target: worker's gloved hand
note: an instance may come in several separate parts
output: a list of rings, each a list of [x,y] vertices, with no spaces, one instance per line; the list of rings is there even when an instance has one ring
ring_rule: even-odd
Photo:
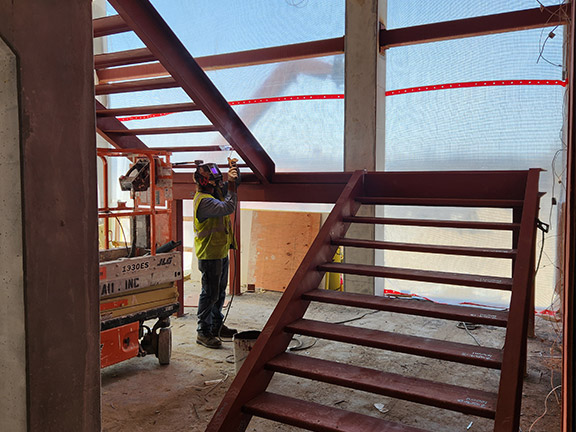
[[[236,183],[236,182],[238,179],[238,168],[234,166],[228,170],[227,177],[229,183]]]

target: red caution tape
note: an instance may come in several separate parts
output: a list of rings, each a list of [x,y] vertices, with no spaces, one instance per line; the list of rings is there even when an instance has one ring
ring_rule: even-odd
[[[567,81],[557,80],[501,80],[497,81],[481,81],[454,83],[415,87],[388,91],[384,95],[389,96],[429,91],[445,90],[461,88],[500,86],[536,85],[540,86],[545,85],[558,85],[564,87],[567,85]],[[263,98],[234,101],[229,102],[230,106],[278,102],[298,101],[307,100],[325,100],[344,99],[344,94],[325,94],[323,95],[308,95],[286,96]],[[153,114],[125,117],[117,119],[121,121],[141,120],[164,116],[173,113],[159,113]]]
[[[467,82],[443,84],[426,86],[415,87],[403,89],[388,91],[385,94],[389,96],[419,92],[462,88],[481,87],[498,86],[539,85],[539,86],[546,85],[559,85],[563,87],[567,85],[567,81],[555,80],[500,80],[496,81],[481,81]]]

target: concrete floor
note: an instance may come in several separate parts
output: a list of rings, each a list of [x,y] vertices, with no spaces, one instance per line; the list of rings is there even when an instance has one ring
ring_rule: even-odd
[[[207,349],[195,343],[195,309],[187,308],[185,317],[172,320],[173,342],[172,360],[170,366],[160,366],[154,356],[133,359],[102,370],[102,411],[104,432],[173,431],[204,431],[227,388],[234,378],[233,345],[227,342],[220,350]],[[492,421],[377,395],[345,389],[307,380],[276,374],[269,390],[349,410],[419,427],[434,432],[476,431],[492,431]],[[375,368],[401,374],[493,391],[498,382],[499,372],[447,362],[326,341],[302,337],[299,341],[304,349],[297,353]],[[529,340],[529,366],[524,385],[521,430],[525,432],[560,432],[560,391],[548,395],[546,415],[533,424],[545,411],[545,398],[561,381],[560,369],[559,324],[536,318],[536,338]],[[335,322],[357,318],[350,325],[394,331],[439,339],[475,344],[472,336],[453,322],[424,318],[400,316],[385,312],[366,314],[366,310],[326,305],[311,306],[306,317]],[[281,295],[275,292],[244,293],[233,300],[227,324],[241,330],[261,330]],[[470,332],[480,345],[498,347],[502,344],[504,330],[494,327],[482,326]],[[261,432],[302,430],[254,418],[246,430]],[[197,290],[191,286],[186,290]]]

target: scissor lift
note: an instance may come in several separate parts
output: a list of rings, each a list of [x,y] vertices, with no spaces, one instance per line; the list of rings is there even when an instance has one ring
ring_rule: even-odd
[[[99,279],[101,334],[101,368],[135,357],[155,353],[161,365],[169,364],[171,355],[171,343],[170,316],[179,309],[177,283],[182,277],[182,262],[181,253],[173,250],[178,244],[172,241],[172,172],[169,152],[149,150],[127,150],[97,149],[103,168],[103,207],[99,209],[99,216],[103,221],[102,243],[104,247],[100,252],[100,275]],[[128,157],[133,164],[127,174],[119,178],[122,190],[130,190],[132,206],[120,201],[115,207],[110,206],[108,162],[111,157]],[[122,218],[130,218],[131,236],[130,241],[125,237],[123,247],[114,248],[110,236],[110,223],[113,218],[119,225]],[[144,322],[156,319],[155,325],[149,327]]]

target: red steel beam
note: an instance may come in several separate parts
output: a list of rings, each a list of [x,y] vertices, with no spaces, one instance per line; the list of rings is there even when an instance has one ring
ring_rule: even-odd
[[[138,149],[149,149],[137,136],[129,135],[109,135],[104,131],[109,130],[128,130],[124,124],[114,117],[100,117],[98,116],[96,120],[97,132],[108,142],[115,147],[121,149],[131,148]],[[105,111],[106,107],[97,100],[95,100],[96,108],[97,111]]]
[[[530,298],[532,293],[534,273],[534,264],[535,222],[538,216],[539,204],[538,184],[539,170],[531,169],[528,175],[525,191],[525,200],[520,231],[518,239],[518,254],[513,274],[513,282],[508,321],[499,388],[494,431],[515,431],[519,429],[522,394],[522,385],[525,370],[527,337],[529,322],[529,315],[534,313],[534,309],[530,305]]]
[[[156,147],[153,149],[157,150],[169,152],[173,153],[180,152],[210,152],[223,151],[221,147],[216,145],[210,146],[197,146],[175,147]],[[179,167],[178,163],[173,163],[173,168],[177,168]],[[228,167],[227,163],[226,165],[221,166]],[[194,164],[193,168],[197,167]]]
[[[165,78],[151,79],[109,84],[100,84],[95,86],[95,91],[96,95],[101,95],[131,92],[175,88],[180,86],[172,77],[167,77]]]
[[[153,7],[148,0],[110,0],[109,2],[123,18],[191,98],[238,153],[243,160],[247,162],[252,170],[262,182],[268,183],[275,170],[274,163],[249,130],[237,115],[167,24]]]
[[[202,125],[198,126],[180,126],[176,127],[154,128],[130,129],[126,128],[118,129],[107,129],[102,131],[110,135],[160,135],[164,134],[187,133],[212,132],[218,131],[211,125]],[[163,151],[165,148],[161,148]]]
[[[114,15],[95,19],[93,21],[93,31],[94,37],[101,37],[124,32],[130,31],[131,29],[119,15]]]
[[[94,65],[95,69],[100,69],[119,66],[123,66],[133,64],[157,61],[155,57],[148,48],[141,48],[128,51],[106,53],[102,54],[98,54],[94,56]]]
[[[128,116],[146,114],[169,113],[181,112],[196,111],[200,109],[195,103],[181,103],[179,104],[169,104],[150,106],[134,107],[130,107],[111,109],[104,109],[96,111],[97,116]]]
[[[340,54],[344,54],[344,37],[274,47],[252,50],[201,57],[195,59],[199,66],[205,71],[272,63]],[[101,69],[109,66],[105,65],[103,56],[109,56],[110,61],[114,61],[114,66],[118,66],[156,60],[154,56],[148,49],[139,49],[141,50],[125,51],[120,53],[106,54],[95,56],[96,62],[96,67],[99,79],[103,82],[108,82],[164,76],[169,74],[159,62],[150,64],[110,69]]]
[[[566,4],[553,6],[471,18],[389,30],[380,29],[380,49],[461,38],[524,30],[566,24],[570,16],[571,4]]]
[[[564,346],[562,363],[563,367],[562,382],[562,431],[574,430],[576,423],[575,419],[576,401],[575,357],[574,353],[576,304],[575,294],[576,278],[576,216],[575,212],[576,196],[576,172],[575,149],[576,136],[575,119],[575,87],[571,85],[567,87],[568,96],[567,111],[565,119],[568,126],[567,137],[567,169],[566,214],[564,224],[565,233],[564,252],[564,275],[565,286],[563,290],[563,334]],[[568,69],[568,79],[570,83],[574,83],[575,75],[576,40],[575,36],[576,26],[576,12],[573,7],[571,14],[571,19],[568,33],[566,53]]]

